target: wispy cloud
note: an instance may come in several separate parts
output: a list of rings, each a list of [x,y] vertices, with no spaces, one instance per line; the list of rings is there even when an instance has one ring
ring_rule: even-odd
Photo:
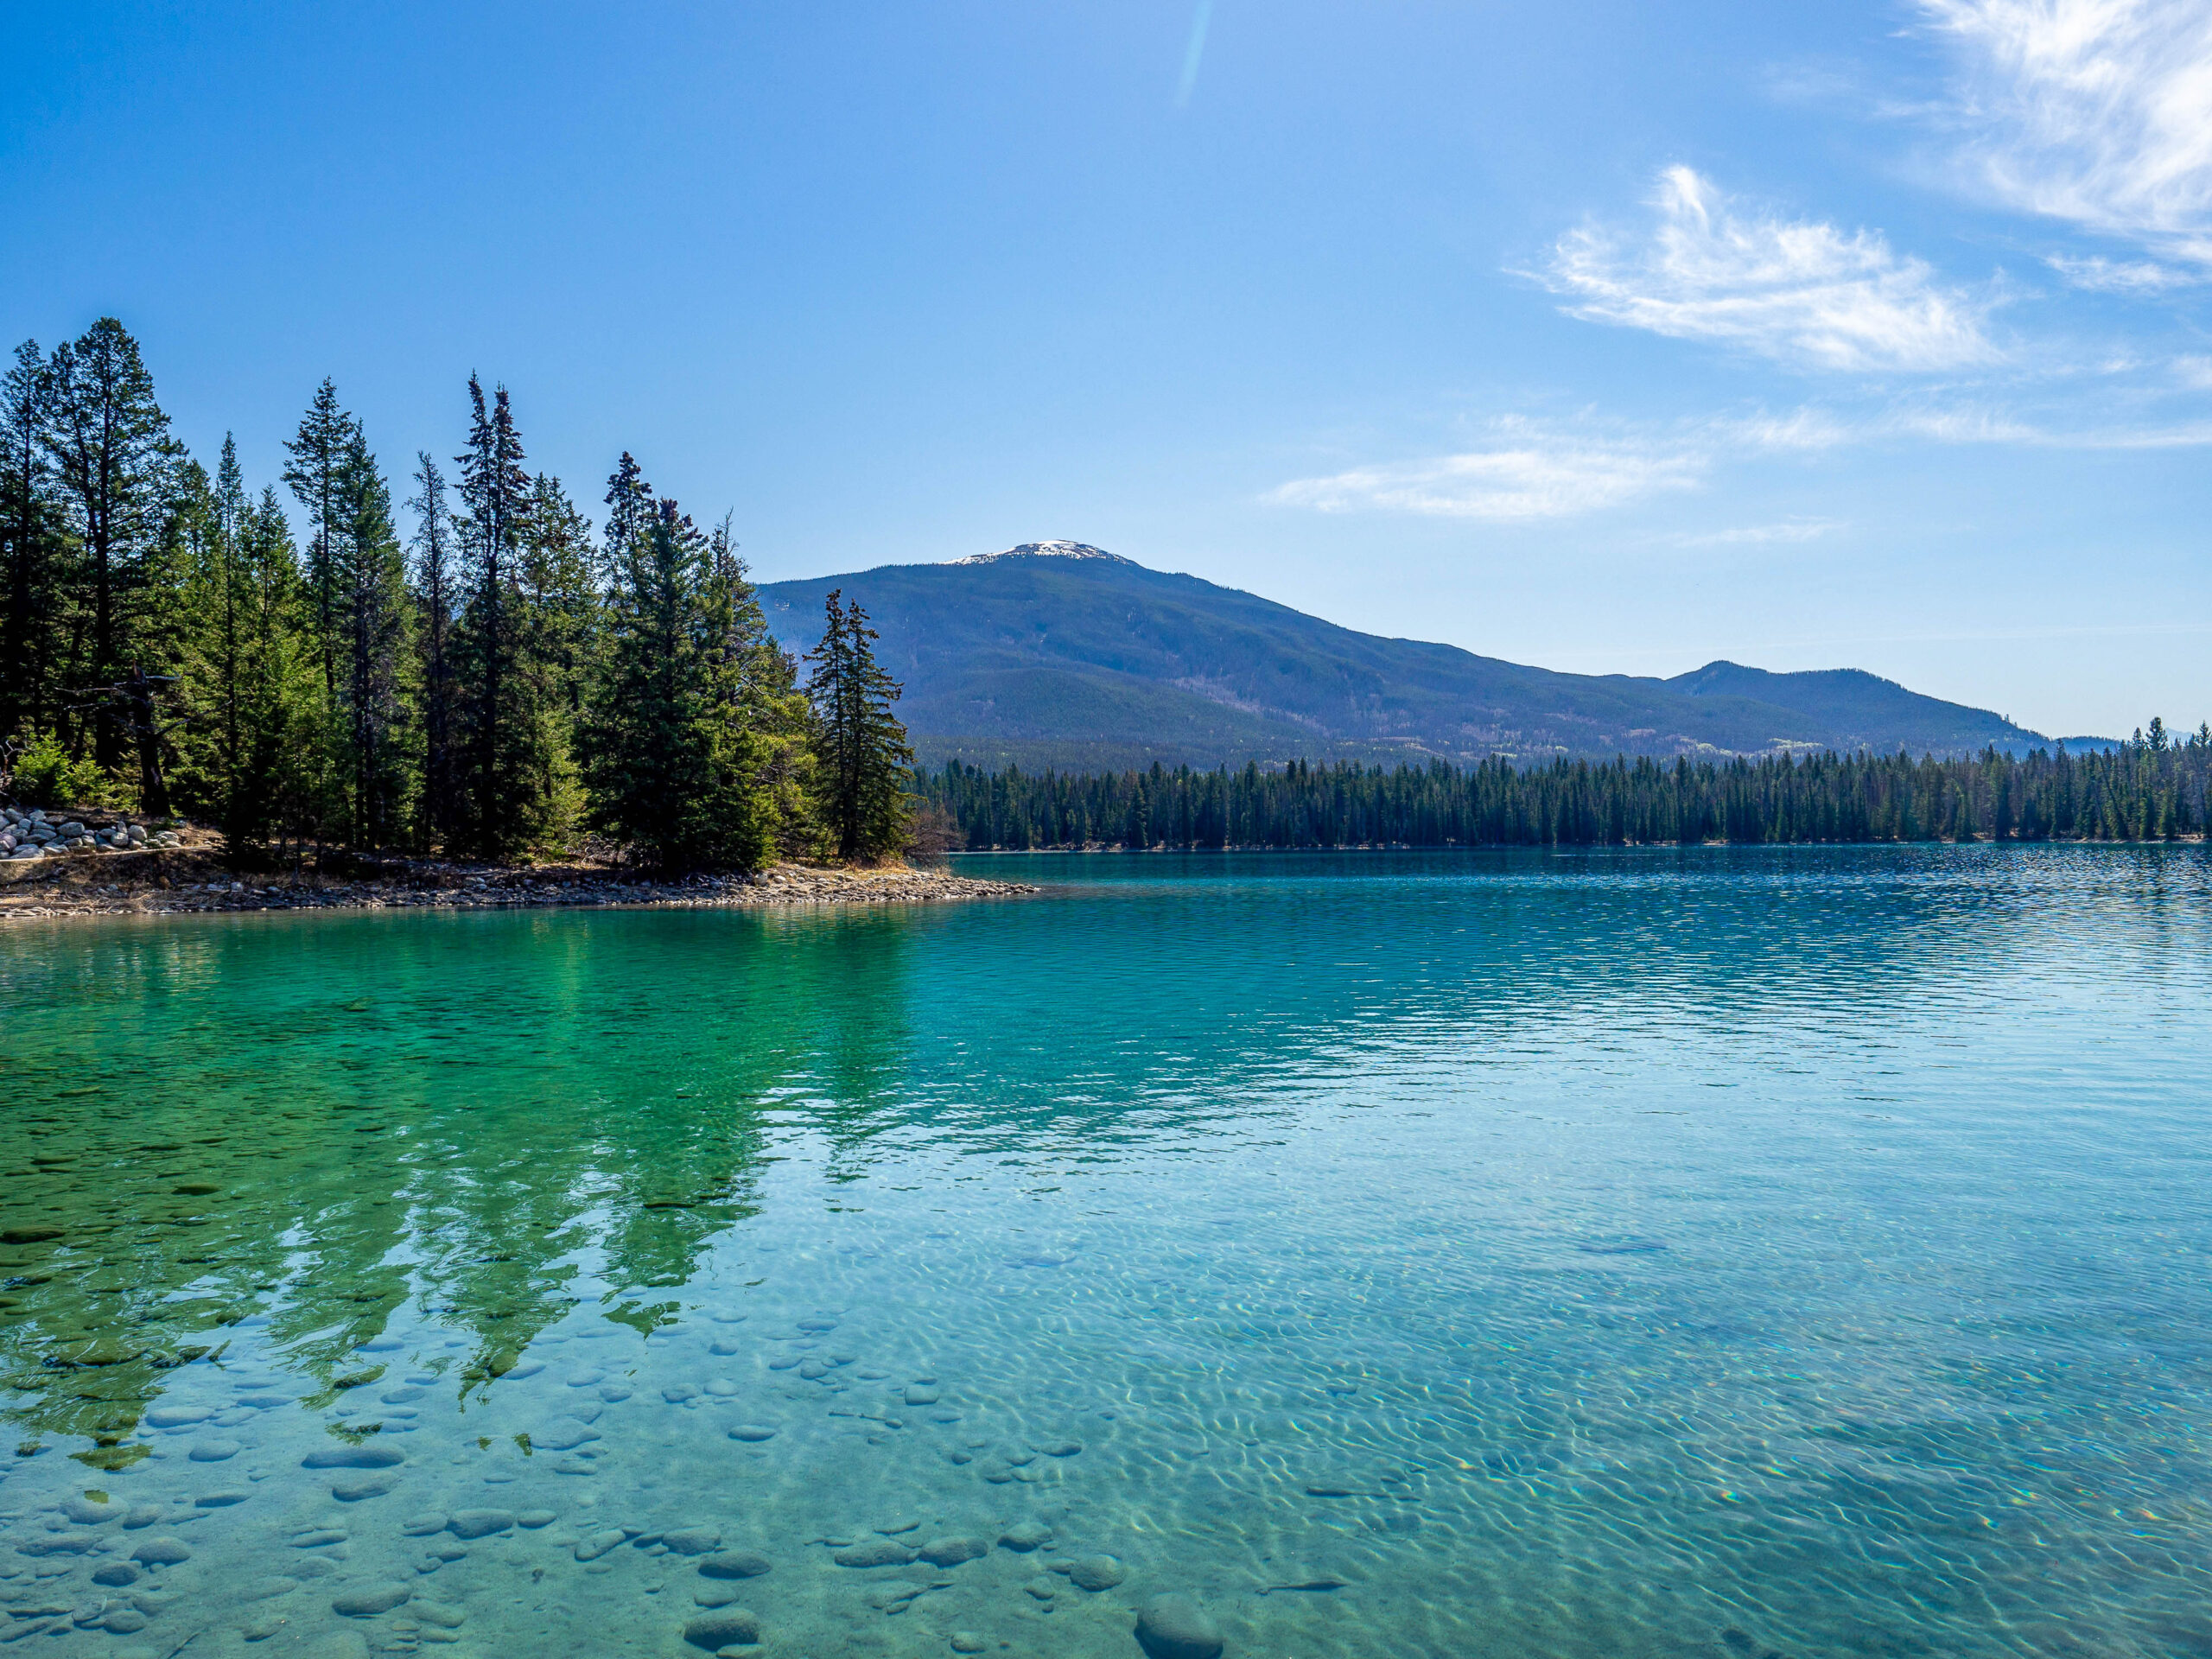
[[[1499,422],[1495,443],[1467,452],[1368,467],[1286,483],[1266,498],[1273,503],[1330,512],[1374,510],[1494,522],[1511,522],[1578,516],[1662,492],[1694,487],[1710,463],[1698,446],[1633,439],[1605,439],[1548,430],[1519,420]]]
[[[2000,408],[1944,397],[1905,399],[1852,415],[1816,408],[1641,427],[1593,419],[1556,423],[1510,416],[1491,423],[1484,441],[1461,452],[1366,466],[1283,483],[1262,498],[1268,504],[1326,512],[1376,512],[1493,523],[1517,523],[1579,517],[1701,486],[1723,467],[1856,448],[1907,443],[2088,451],[2146,450],[2212,447],[2212,423],[2088,425],[2027,420]],[[1683,546],[1808,541],[1844,527],[1840,521],[1808,517],[1673,539]],[[2187,377],[2199,359],[2182,359],[2176,371]]]
[[[1611,232],[1589,226],[1562,237],[1540,280],[1572,300],[1570,315],[1669,335],[1736,345],[1784,363],[1846,371],[1929,371],[1990,362],[2000,355],[1983,331],[1988,301],[1942,283],[1924,261],[1895,253],[1879,233],[1744,210],[1688,166],[1663,172],[1655,203],[1658,220],[1648,237],[1627,245]]]
[[[2202,283],[2202,274],[2170,264],[2150,261],[2113,261],[2100,256],[2083,257],[2050,256],[2044,262],[2073,286],[2088,290],[2137,295],[2152,295]]]
[[[1667,538],[1671,544],[1684,548],[1801,543],[1809,542],[1848,527],[1843,520],[1806,518],[1765,524],[1736,527],[1711,532],[1679,534]]]
[[[1953,118],[1967,136],[1964,156],[1983,186],[2012,205],[2150,246],[2168,257],[2212,264],[2212,0],[1919,0],[1924,13],[1959,54],[1962,71]]]

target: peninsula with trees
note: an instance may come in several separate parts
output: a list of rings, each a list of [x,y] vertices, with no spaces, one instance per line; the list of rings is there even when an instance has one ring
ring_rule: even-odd
[[[738,887],[841,897],[797,868],[865,870],[922,849],[1654,844],[1722,841],[2181,839],[2204,832],[2212,730],[2064,742],[1853,671],[1777,675],[1722,662],[1670,680],[1553,674],[1439,645],[1358,634],[1261,599],[1065,542],[756,588],[728,516],[702,527],[623,453],[599,495],[597,524],[557,477],[534,472],[507,390],[467,379],[465,444],[393,469],[327,378],[307,401],[278,479],[250,482],[227,436],[211,471],[175,439],[136,340],[107,317],[51,351],[23,343],[0,383],[0,873],[22,877],[72,853],[133,852],[162,861],[156,885],[249,903],[275,873],[342,897],[397,870],[440,902],[685,902]]]

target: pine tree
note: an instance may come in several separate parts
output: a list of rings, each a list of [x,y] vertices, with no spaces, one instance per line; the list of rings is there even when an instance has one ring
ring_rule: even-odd
[[[160,567],[179,454],[135,340],[114,318],[101,318],[79,340],[57,347],[48,362],[41,388],[46,418],[41,440],[71,530],[81,548],[85,633],[67,665],[71,692],[92,715],[93,756],[103,769],[114,769],[131,746],[138,748],[143,776],[159,777],[152,742],[133,731],[118,690],[146,652],[160,645],[162,585],[156,578]]]
[[[334,709],[338,702],[341,656],[340,542],[343,535],[345,510],[340,500],[340,473],[357,432],[354,419],[340,406],[333,380],[324,378],[293,437],[284,445],[292,460],[282,475],[307,513],[309,530],[308,547],[308,585],[315,607],[315,632],[327,700]]]
[[[417,515],[418,529],[415,542],[423,736],[421,785],[418,795],[418,837],[427,846],[445,846],[462,833],[465,819],[459,756],[455,748],[460,691],[454,678],[453,634],[456,603],[452,524],[442,474],[429,453],[418,453],[417,493],[408,505]]]
[[[392,518],[390,492],[357,422],[352,426],[333,481],[334,524],[330,548],[336,613],[347,647],[339,704],[342,717],[338,736],[347,781],[343,838],[350,846],[382,849],[404,839],[411,769],[405,749],[409,731],[408,598],[404,556]]]
[[[45,425],[45,361],[35,341],[25,341],[16,348],[15,362],[0,379],[0,740],[5,740],[41,721],[48,713],[60,557],[60,525],[49,495],[51,480],[42,440]]]
[[[499,386],[490,407],[474,375],[468,383],[474,416],[468,448],[459,459],[462,605],[454,653],[461,687],[465,815],[462,842],[481,857],[508,858],[532,845],[545,830],[550,815],[537,790],[541,780],[531,753],[534,737],[518,707],[518,651],[524,645],[518,552],[531,489],[506,390]]]
[[[804,737],[804,712],[789,658],[776,646],[725,528],[709,541],[671,500],[660,500],[632,537],[609,606],[607,662],[582,742],[596,824],[636,851],[646,863],[663,869],[755,868],[778,849],[789,804],[791,753]]]
[[[858,601],[841,607],[841,590],[831,590],[826,598],[824,636],[807,660],[815,664],[807,689],[816,715],[824,815],[839,857],[848,860],[880,858],[905,850],[911,823],[911,798],[905,789],[913,762],[905,728],[890,709],[902,690],[874,660],[872,644],[877,638]]]

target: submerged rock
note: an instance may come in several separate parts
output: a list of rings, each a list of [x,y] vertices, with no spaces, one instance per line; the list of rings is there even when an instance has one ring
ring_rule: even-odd
[[[688,1556],[705,1555],[716,1549],[721,1542],[720,1531],[706,1527],[689,1527],[664,1532],[660,1539],[671,1552]]]
[[[861,1543],[835,1552],[832,1560],[841,1567],[861,1568],[906,1565],[916,1559],[916,1551],[891,1539],[885,1539],[875,1541]]]
[[[732,1427],[728,1432],[728,1437],[734,1440],[753,1443],[764,1442],[775,1437],[779,1431],[775,1427],[758,1424],[742,1424]]]
[[[410,1586],[390,1582],[368,1586],[340,1593],[333,1599],[332,1606],[334,1612],[348,1617],[371,1617],[388,1611],[407,1602],[413,1594]]]
[[[928,1541],[918,1552],[918,1559],[938,1567],[950,1567],[982,1557],[988,1553],[988,1547],[982,1538],[971,1535],[954,1535]]]
[[[1006,1529],[998,1539],[999,1547],[1020,1553],[1029,1553],[1039,1548],[1052,1538],[1054,1529],[1040,1522],[1032,1520],[1018,1523]]]
[[[700,1561],[698,1569],[702,1575],[713,1579],[728,1580],[747,1579],[765,1575],[772,1570],[772,1564],[766,1555],[753,1551],[734,1550],[709,1554]]]
[[[1169,1594],[1154,1597],[1141,1608],[1135,1627],[1136,1640],[1150,1659],[1219,1659],[1226,1643],[1217,1625],[1198,1604],[1184,1595]]]
[[[688,1643],[713,1652],[731,1645],[748,1645],[760,1642],[761,1624],[756,1614],[740,1607],[728,1607],[699,1614],[683,1626],[683,1637]]]
[[[1078,1559],[1066,1567],[1067,1577],[1080,1589],[1092,1592],[1099,1592],[1119,1586],[1126,1577],[1126,1572],[1121,1562],[1111,1554],[1099,1554]]]
[[[517,1517],[513,1512],[493,1508],[457,1511],[451,1516],[448,1526],[454,1536],[463,1540],[471,1540],[507,1531],[515,1527]]]
[[[404,1455],[397,1447],[372,1442],[356,1446],[342,1445],[321,1448],[311,1452],[302,1459],[302,1467],[312,1469],[379,1469],[395,1466],[404,1461]]]

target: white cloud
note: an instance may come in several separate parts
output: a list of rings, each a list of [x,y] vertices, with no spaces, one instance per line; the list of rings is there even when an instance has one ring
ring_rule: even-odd
[[[1848,527],[1843,520],[1806,518],[1765,524],[1738,527],[1713,532],[1677,535],[1669,538],[1672,544],[1686,548],[1738,545],[1760,545],[1806,543]]]
[[[2212,0],[1921,0],[1923,10],[1960,54],[1963,73],[1954,120],[1970,134],[1965,156],[1985,188],[2014,206],[2156,248],[2168,257],[2212,264]]]
[[[1590,420],[1560,425],[1514,416],[1494,422],[1485,442],[1463,452],[1377,464],[1284,483],[1262,498],[1268,504],[1326,512],[1379,512],[1492,523],[1517,523],[1582,516],[1667,493],[1699,490],[1723,466],[1852,448],[1932,443],[2083,451],[2145,450],[2212,446],[2212,421],[2162,426],[2033,423],[1998,409],[1940,397],[1896,402],[1850,416],[1809,406],[1789,412],[1641,427]],[[1682,546],[1808,540],[1845,527],[1839,520],[1803,518],[1675,540]],[[2212,361],[2183,358],[2177,373],[2212,372]]]
[[[1330,512],[1372,509],[1496,523],[1577,516],[1664,491],[1694,488],[1707,470],[1707,458],[1693,445],[1559,435],[1520,422],[1501,422],[1497,443],[1471,451],[1292,481],[1270,493],[1269,502]]]
[[[2050,255],[2044,262],[2073,286],[2088,290],[2139,295],[2157,294],[2201,282],[2201,276],[2172,265],[2149,261],[2114,261],[2096,256],[2079,257]]]
[[[1990,361],[1999,355],[1981,329],[1988,302],[1940,283],[1925,262],[1896,254],[1878,233],[1738,211],[1724,194],[1688,167],[1675,167],[1661,175],[1657,227],[1643,245],[1626,249],[1605,232],[1588,226],[1561,238],[1541,278],[1555,291],[1573,297],[1570,315],[1670,335],[1738,345],[1783,362],[1842,370],[1934,370]]]

